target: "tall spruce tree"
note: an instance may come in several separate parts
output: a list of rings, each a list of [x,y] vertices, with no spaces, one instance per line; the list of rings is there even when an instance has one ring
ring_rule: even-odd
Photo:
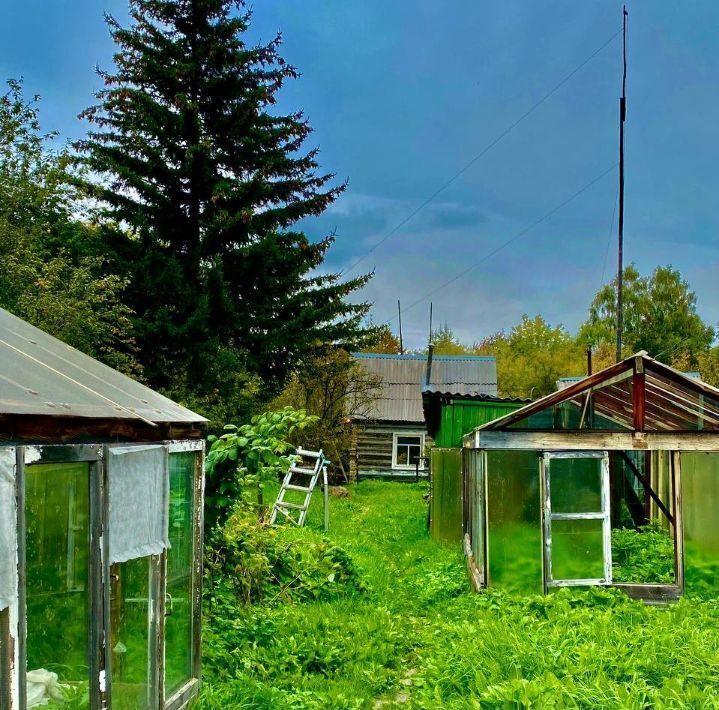
[[[124,29],[112,16],[106,19],[117,47],[114,73],[99,72],[106,86],[95,95],[99,103],[82,114],[97,127],[78,146],[83,164],[102,179],[87,187],[105,208],[107,218],[124,227],[107,246],[116,263],[124,264],[132,283],[132,308],[137,314],[137,336],[147,378],[157,386],[170,386],[179,366],[197,386],[222,373],[209,366],[219,349],[244,354],[249,371],[259,374],[272,389],[284,380],[291,368],[330,343],[356,347],[368,336],[361,323],[369,305],[348,303],[345,298],[367,282],[369,275],[343,281],[340,274],[317,272],[334,240],[333,234],[314,242],[294,225],[301,219],[322,213],[345,189],[334,183],[334,175],[319,172],[316,149],[303,149],[311,129],[302,111],[286,114],[274,110],[278,92],[286,81],[299,75],[279,54],[280,34],[265,45],[249,46],[244,38],[252,15],[241,0],[130,0],[130,26]]]

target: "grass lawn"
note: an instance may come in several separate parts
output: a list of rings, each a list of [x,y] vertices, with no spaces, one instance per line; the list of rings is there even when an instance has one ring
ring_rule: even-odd
[[[547,597],[515,597],[497,592],[470,593],[461,552],[428,539],[423,485],[363,481],[346,499],[331,498],[331,541],[346,551],[362,588],[337,582],[337,591],[322,600],[289,603],[268,594],[260,604],[214,604],[205,621],[205,679],[200,708],[637,708],[719,708],[719,601],[685,599],[668,608],[649,608],[613,590],[563,591]],[[277,536],[293,545],[322,541],[320,493],[314,496],[307,529],[283,529]]]

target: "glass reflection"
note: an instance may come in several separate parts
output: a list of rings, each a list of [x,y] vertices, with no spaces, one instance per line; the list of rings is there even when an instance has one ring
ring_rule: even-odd
[[[112,707],[121,710],[140,710],[151,706],[149,675],[151,605],[150,558],[140,558],[111,566],[111,613],[112,681],[111,689]]]
[[[89,664],[88,659],[89,637],[89,465],[84,463],[28,465],[25,474],[26,481],[27,637],[27,706],[65,699],[72,704],[86,702],[88,697]]]
[[[719,453],[681,453],[681,463],[684,535],[685,577],[686,593],[691,596],[705,598],[719,598],[719,517],[716,512],[719,499]]]
[[[169,532],[170,548],[167,553],[167,582],[165,634],[166,641],[165,654],[165,695],[168,699],[192,677],[192,639],[193,635],[192,614],[192,597],[194,484],[197,455],[193,452],[170,453],[169,462],[170,491]]]
[[[537,454],[533,452],[515,451],[487,451],[487,503],[488,567],[489,585],[510,591],[525,594],[541,593],[543,587],[542,574],[542,554],[539,468]]]

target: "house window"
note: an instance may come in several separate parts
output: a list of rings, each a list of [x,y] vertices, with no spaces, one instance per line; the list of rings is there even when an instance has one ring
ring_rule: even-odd
[[[393,436],[393,457],[392,466],[396,469],[409,469],[414,470],[419,462],[420,469],[424,468],[421,458],[424,445],[424,433],[415,433],[403,434],[395,433]]]

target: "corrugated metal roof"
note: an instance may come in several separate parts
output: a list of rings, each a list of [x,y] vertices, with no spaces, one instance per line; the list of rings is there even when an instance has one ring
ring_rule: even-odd
[[[432,370],[429,387],[425,385],[427,355],[395,355],[364,353],[355,353],[354,357],[371,373],[381,380],[381,390],[367,418],[375,420],[413,422],[423,422],[422,390],[463,395],[497,397],[496,358],[487,356],[461,356],[433,355]]]
[[[0,308],[0,414],[70,416],[109,419],[134,419],[155,423],[189,423],[206,421],[203,417],[177,404],[147,387],[84,354],[6,311]]]

